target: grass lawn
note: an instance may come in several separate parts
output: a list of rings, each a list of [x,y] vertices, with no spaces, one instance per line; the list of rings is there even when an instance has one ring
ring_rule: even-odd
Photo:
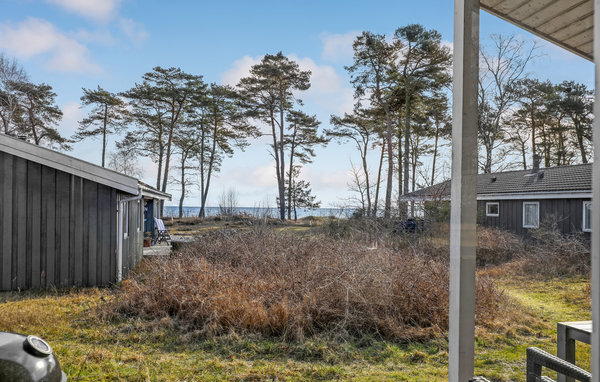
[[[0,330],[39,335],[49,341],[70,381],[135,380],[181,381],[344,380],[369,381],[375,380],[446,381],[447,363],[447,341],[443,337],[424,343],[398,344],[371,338],[344,340],[329,338],[312,338],[299,342],[232,333],[211,339],[195,337],[193,332],[185,334],[172,329],[170,320],[148,322],[133,318],[102,322],[95,314],[95,308],[113,297],[108,289],[87,289],[83,290],[7,293],[0,293]],[[497,327],[477,330],[476,353],[476,374],[498,381],[524,381],[525,351],[527,346],[537,346],[555,354],[556,321],[589,319],[589,281],[579,279],[531,280],[494,276],[514,305],[511,310],[519,313],[499,321]],[[589,370],[589,346],[578,344],[577,361]]]

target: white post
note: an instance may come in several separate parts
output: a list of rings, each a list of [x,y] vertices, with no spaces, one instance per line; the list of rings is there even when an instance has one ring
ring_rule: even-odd
[[[591,360],[592,382],[600,382],[600,268],[600,0],[594,0],[594,37],[593,52],[595,67],[595,94],[593,132],[594,150],[594,158],[592,180],[592,217],[591,222],[592,226],[591,241],[591,266],[592,298],[592,336],[591,340],[592,344]]]
[[[473,377],[474,367],[475,263],[476,237],[476,215],[477,161],[478,157],[477,142],[477,99],[479,44],[479,0],[455,0],[454,19],[453,107],[452,149],[451,210],[450,243],[450,300],[449,323],[449,382],[465,382]]]

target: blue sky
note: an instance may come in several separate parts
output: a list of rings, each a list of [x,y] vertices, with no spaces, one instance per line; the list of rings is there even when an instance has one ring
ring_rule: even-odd
[[[265,54],[280,51],[299,62],[302,68],[313,71],[312,87],[304,97],[304,111],[318,116],[324,128],[328,127],[329,115],[351,110],[352,91],[343,65],[351,65],[351,44],[355,35],[363,30],[390,35],[398,27],[414,23],[438,30],[447,42],[452,42],[453,0],[393,1],[210,1],[90,0],[2,0],[0,19],[0,51],[19,60],[34,82],[45,82],[53,86],[64,115],[60,130],[65,135],[72,135],[85,112],[78,105],[82,87],[94,88],[98,85],[112,92],[127,90],[154,66],[179,67],[188,72],[203,75],[206,82],[235,84]],[[226,160],[209,197],[209,205],[215,205],[221,192],[229,188],[235,188],[242,206],[274,205],[276,181],[266,140],[258,139],[244,152]],[[348,195],[347,184],[350,180],[350,160],[357,161],[358,157],[351,145],[332,144],[318,151],[314,161],[302,172],[325,207],[340,205]],[[543,42],[542,55],[529,69],[535,76],[555,82],[574,80],[593,87],[593,65],[583,59]],[[483,46],[491,33],[515,34],[531,41],[534,37],[482,11],[480,32]],[[96,140],[76,144],[70,154],[94,163],[100,163],[100,146]],[[148,159],[141,159],[147,181],[153,185],[154,166]],[[198,197],[190,195],[185,205],[198,205]],[[176,205],[179,194],[173,185],[170,190]]]

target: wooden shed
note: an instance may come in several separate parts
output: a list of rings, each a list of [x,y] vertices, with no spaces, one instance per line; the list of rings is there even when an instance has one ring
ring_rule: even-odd
[[[552,227],[564,234],[581,233],[589,237],[591,230],[592,164],[575,165],[484,174],[477,175],[477,223],[484,226],[504,229],[524,236],[528,235],[530,230],[545,226]],[[413,192],[404,196],[404,200],[420,201],[435,200],[450,200],[450,180],[442,183]]]
[[[5,135],[0,136],[0,290],[18,290],[49,287],[86,286],[108,285],[118,281],[142,259],[144,228],[144,199],[170,199],[170,195],[158,191],[145,194],[135,178]]]

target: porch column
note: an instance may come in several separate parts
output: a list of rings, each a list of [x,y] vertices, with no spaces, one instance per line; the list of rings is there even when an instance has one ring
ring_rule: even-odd
[[[479,44],[479,0],[455,0],[454,19],[453,107],[452,147],[451,211],[450,234],[450,296],[449,327],[449,382],[464,382],[473,377],[474,367],[475,266],[476,234],[476,213],[477,161],[478,157],[477,142],[477,99]]]
[[[592,382],[600,382],[600,266],[600,0],[594,0],[594,37],[593,52],[595,67],[595,94],[593,132],[594,150],[594,158],[592,180],[592,209],[591,258],[592,300],[592,336],[591,340],[592,344],[591,360]]]

